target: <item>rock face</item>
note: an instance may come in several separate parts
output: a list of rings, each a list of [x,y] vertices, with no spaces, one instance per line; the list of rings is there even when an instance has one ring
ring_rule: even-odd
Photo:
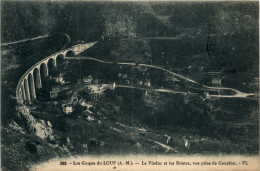
[[[31,115],[28,107],[22,104],[19,104],[18,107],[18,114],[19,114],[22,121],[25,124],[28,129],[28,131],[34,134],[39,137],[39,138],[44,139],[54,140],[53,132],[51,126],[51,124],[48,120],[48,124],[47,126],[44,120],[38,120],[36,119]]]

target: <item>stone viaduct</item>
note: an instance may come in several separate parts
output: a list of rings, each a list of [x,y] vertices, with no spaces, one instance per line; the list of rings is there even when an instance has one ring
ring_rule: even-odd
[[[82,52],[96,44],[98,42],[92,42],[90,43],[84,44],[80,44],[73,46],[70,48],[60,51],[45,58],[41,60],[35,64],[23,74],[18,83],[16,90],[16,98],[21,101],[25,103],[31,104],[32,100],[37,98],[36,97],[36,88],[38,89],[42,88],[41,79],[41,74],[43,74],[46,78],[49,74],[48,65],[48,63],[52,63],[50,64],[55,67],[57,66],[57,59],[60,58],[64,58],[69,55],[74,56]],[[43,73],[41,73],[41,69],[42,69]]]

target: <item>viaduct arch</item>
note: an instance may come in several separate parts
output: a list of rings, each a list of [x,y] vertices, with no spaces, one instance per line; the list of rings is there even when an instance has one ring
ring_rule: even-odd
[[[49,72],[48,63],[50,64],[51,63],[53,67],[57,67],[57,62],[60,58],[64,58],[69,55],[76,55],[82,52],[96,44],[98,42],[90,42],[92,43],[80,44],[76,45],[64,50],[60,51],[45,58],[41,60],[35,64],[23,74],[23,75],[20,79],[16,88],[16,98],[21,101],[25,103],[31,104],[32,101],[37,98],[36,92],[36,88],[41,90],[42,86],[42,81],[41,79],[48,76]]]

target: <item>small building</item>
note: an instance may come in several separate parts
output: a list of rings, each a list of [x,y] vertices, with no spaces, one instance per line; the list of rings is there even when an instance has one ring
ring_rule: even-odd
[[[97,88],[99,89],[92,89],[90,92],[91,99],[97,99],[101,97],[99,96],[103,93],[102,92],[101,88]]]
[[[91,99],[96,99],[100,98],[101,92],[92,92],[90,93]]]
[[[147,80],[144,84],[145,86],[150,87],[151,87],[151,83],[150,80]]]
[[[212,84],[215,85],[221,85],[221,78],[212,78]]]
[[[93,117],[89,116],[85,119],[89,121],[94,121],[95,119]]]
[[[99,79],[93,79],[92,82],[92,84],[98,84],[99,83]]]
[[[115,81],[112,86],[113,91],[114,90],[116,86],[116,85]]]
[[[59,97],[58,96],[58,91],[54,90],[52,91],[50,91],[50,97],[51,99]]]
[[[259,86],[259,79],[260,78],[256,77],[254,79],[253,85],[258,86]]]
[[[190,143],[189,139],[183,139],[184,146],[188,149],[190,148]]]
[[[118,77],[121,78],[122,74],[120,73],[118,73]]]
[[[146,89],[145,94],[146,97],[148,95],[148,91]]]
[[[97,85],[89,85],[88,88],[88,94],[90,95],[91,99],[98,99],[102,93],[105,89],[104,87]]]
[[[73,112],[73,110],[72,106],[65,105],[65,107],[64,105],[62,109],[63,113],[68,114]]]
[[[208,99],[209,97],[210,99],[210,95],[209,92],[204,92],[204,98]]]
[[[94,78],[90,75],[87,77],[83,77],[83,82],[86,84],[91,84],[93,79]]]
[[[128,77],[127,73],[118,73],[118,77],[123,79],[127,79]]]
[[[63,79],[63,75],[60,73],[59,77],[56,77],[55,80],[56,83],[60,83],[61,85],[65,84],[65,80]]]
[[[127,74],[125,72],[122,76],[123,79],[127,79]]]
[[[60,91],[60,86],[52,86],[52,91]]]
[[[84,99],[80,99],[79,102],[80,105],[88,108],[86,109],[88,110],[92,107],[94,106],[90,103],[86,103]]]

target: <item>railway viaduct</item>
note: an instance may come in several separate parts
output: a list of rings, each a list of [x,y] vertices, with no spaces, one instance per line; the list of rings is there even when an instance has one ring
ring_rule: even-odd
[[[16,98],[21,101],[26,103],[31,104],[32,100],[37,98],[36,97],[36,88],[38,89],[42,88],[41,79],[41,74],[43,74],[46,78],[49,74],[49,71],[48,66],[49,62],[52,66],[56,67],[57,65],[57,59],[61,58],[65,59],[64,58],[69,55],[74,55],[74,56],[82,52],[96,44],[98,42],[90,42],[92,43],[80,44],[76,45],[64,50],[60,51],[45,58],[35,64],[25,72],[19,81],[16,90]],[[43,71],[43,73],[40,72]]]

